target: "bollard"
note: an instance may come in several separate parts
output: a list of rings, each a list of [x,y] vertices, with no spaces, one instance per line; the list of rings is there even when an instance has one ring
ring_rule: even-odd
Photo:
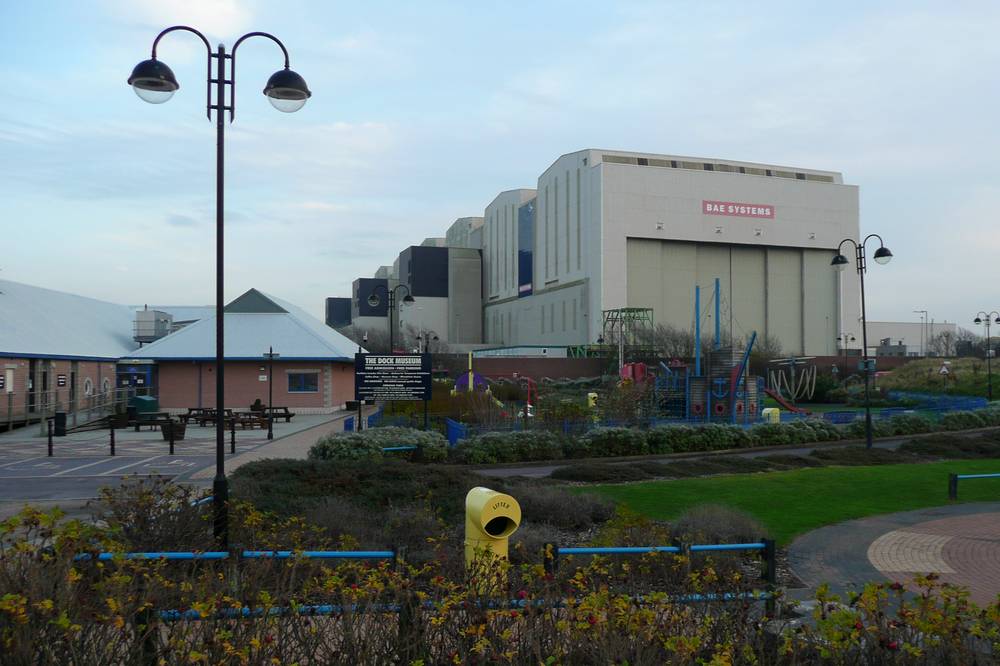
[[[110,456],[116,456],[115,449],[115,431],[112,423],[112,427],[110,429]]]
[[[948,489],[948,500],[957,500],[958,496],[958,475],[954,473],[949,474]]]
[[[762,556],[764,561],[764,579],[767,584],[767,590],[769,594],[766,604],[766,614],[773,619],[776,615],[776,602],[774,597],[777,579],[776,543],[773,539],[763,539],[764,547]]]
[[[48,457],[53,457],[53,422],[49,420],[48,424],[47,441],[47,445]]]
[[[236,449],[236,440],[235,421],[235,417],[230,420],[230,428],[231,440],[230,453],[235,455]]]
[[[465,556],[467,568],[471,566],[477,552],[486,551],[495,558],[506,559],[508,554],[508,538],[517,529],[521,520],[521,510],[517,501],[511,496],[483,487],[475,487],[469,491],[466,497],[465,528]]]
[[[169,453],[172,457],[175,453],[175,439],[173,422],[166,424],[168,428],[169,432]]]

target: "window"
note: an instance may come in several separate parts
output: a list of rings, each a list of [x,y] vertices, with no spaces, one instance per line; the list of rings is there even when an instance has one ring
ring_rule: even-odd
[[[797,180],[805,180],[807,176],[803,173],[796,173],[795,175]]]
[[[288,379],[288,393],[317,393],[319,389],[319,372],[292,372],[287,375]]]
[[[702,168],[706,171],[713,171],[715,166],[711,163],[704,163]]]
[[[647,158],[645,158],[639,157],[641,158],[637,158],[637,164],[641,166],[648,166],[649,162]]]

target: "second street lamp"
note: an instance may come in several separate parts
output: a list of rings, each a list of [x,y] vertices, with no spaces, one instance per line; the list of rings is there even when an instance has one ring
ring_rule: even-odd
[[[851,243],[855,248],[856,269],[860,278],[862,339],[863,347],[862,351],[865,394],[865,414],[866,448],[872,448],[873,441],[870,396],[871,373],[872,367],[868,354],[864,278],[867,268],[865,252],[865,245],[871,238],[877,238],[880,244],[879,248],[875,250],[873,257],[877,263],[884,265],[892,259],[892,254],[878,234],[870,234],[860,244],[850,238],[842,240],[838,247],[837,253],[831,261],[831,265],[838,270],[842,270],[850,264],[849,260],[842,254],[841,250],[845,243]]]
[[[980,311],[974,320],[974,324],[984,324],[986,335],[986,351],[988,386],[987,385],[988,401],[992,402],[993,398],[992,385],[991,359],[993,351],[991,344],[991,319],[995,324],[1000,324],[1000,313],[993,311],[988,313]]]
[[[411,294],[408,286],[404,284],[400,284],[391,289],[382,284],[378,284],[372,290],[367,300],[368,304],[372,307],[377,307],[381,301],[377,292],[380,289],[386,293],[388,302],[389,318],[389,353],[394,355],[394,326],[393,321],[396,304],[396,292],[401,289],[406,289],[406,294],[402,299],[402,305],[410,305],[414,303],[415,299]]]
[[[234,42],[231,54],[227,54],[225,46],[220,44],[214,52],[205,36],[194,28],[180,25],[170,27],[160,32],[152,44],[151,57],[135,66],[128,80],[136,94],[146,102],[157,104],[167,102],[180,87],[171,69],[157,58],[157,44],[166,35],[175,31],[187,31],[200,38],[207,50],[206,113],[209,118],[215,111],[216,133],[216,435],[216,473],[213,483],[214,534],[221,549],[228,550],[228,486],[224,466],[225,443],[224,366],[224,291],[223,287],[224,241],[224,119],[227,110],[232,123],[235,113],[235,69],[237,49],[242,42],[251,37],[264,37],[276,43],[284,55],[284,68],[270,77],[263,91],[272,105],[280,111],[291,112],[300,109],[311,95],[302,77],[290,69],[287,49],[275,36],[262,32],[249,32]],[[212,76],[212,60],[216,63],[216,75]],[[213,83],[215,87],[214,104],[212,92]]]

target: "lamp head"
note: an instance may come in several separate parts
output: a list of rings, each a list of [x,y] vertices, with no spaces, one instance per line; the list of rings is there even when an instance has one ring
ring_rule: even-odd
[[[882,265],[889,263],[893,256],[890,250],[884,246],[880,246],[875,252],[873,256],[876,262]]]
[[[983,323],[981,318],[977,316],[973,321],[973,323],[978,325]]]
[[[277,72],[270,77],[263,91],[274,108],[285,113],[291,113],[297,111],[303,107],[311,94],[303,78],[297,73],[287,68]]]
[[[836,270],[841,271],[849,264],[848,259],[843,255],[838,253],[832,260],[831,264]]]
[[[413,296],[409,294],[407,294],[407,295],[403,297],[402,302],[403,305],[412,305],[415,301],[415,300]]]
[[[603,336],[599,336],[597,340],[597,344],[602,345],[605,343]]]
[[[159,60],[154,58],[143,61],[136,65],[127,81],[139,98],[151,104],[160,104],[168,101],[179,88],[179,84],[170,68]]]

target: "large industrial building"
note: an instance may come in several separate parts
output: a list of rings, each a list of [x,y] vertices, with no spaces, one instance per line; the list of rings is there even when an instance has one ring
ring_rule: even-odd
[[[860,348],[847,331],[859,328],[858,277],[853,270],[837,273],[829,264],[842,238],[859,238],[858,189],[835,172],[726,160],[591,149],[563,155],[539,176],[535,187],[503,191],[485,207],[481,227],[477,218],[459,218],[445,236],[448,242],[481,252],[481,307],[476,311],[468,298],[447,308],[430,304],[418,322],[403,309],[395,324],[451,334],[458,318],[481,317],[481,339],[462,336],[462,342],[479,342],[492,347],[535,345],[570,346],[593,344],[606,330],[604,312],[628,307],[651,311],[651,321],[691,331],[697,318],[706,330],[715,326],[712,317],[719,316],[721,329],[738,342],[754,331],[779,344],[789,354],[821,355],[847,347]],[[399,258],[384,278],[390,283],[419,284],[419,272],[402,270]],[[468,285],[475,276],[472,260],[448,277]],[[720,283],[718,316],[712,301],[716,279]],[[382,319],[353,322],[360,327],[388,324]],[[700,287],[699,313],[696,317],[696,289]]]

